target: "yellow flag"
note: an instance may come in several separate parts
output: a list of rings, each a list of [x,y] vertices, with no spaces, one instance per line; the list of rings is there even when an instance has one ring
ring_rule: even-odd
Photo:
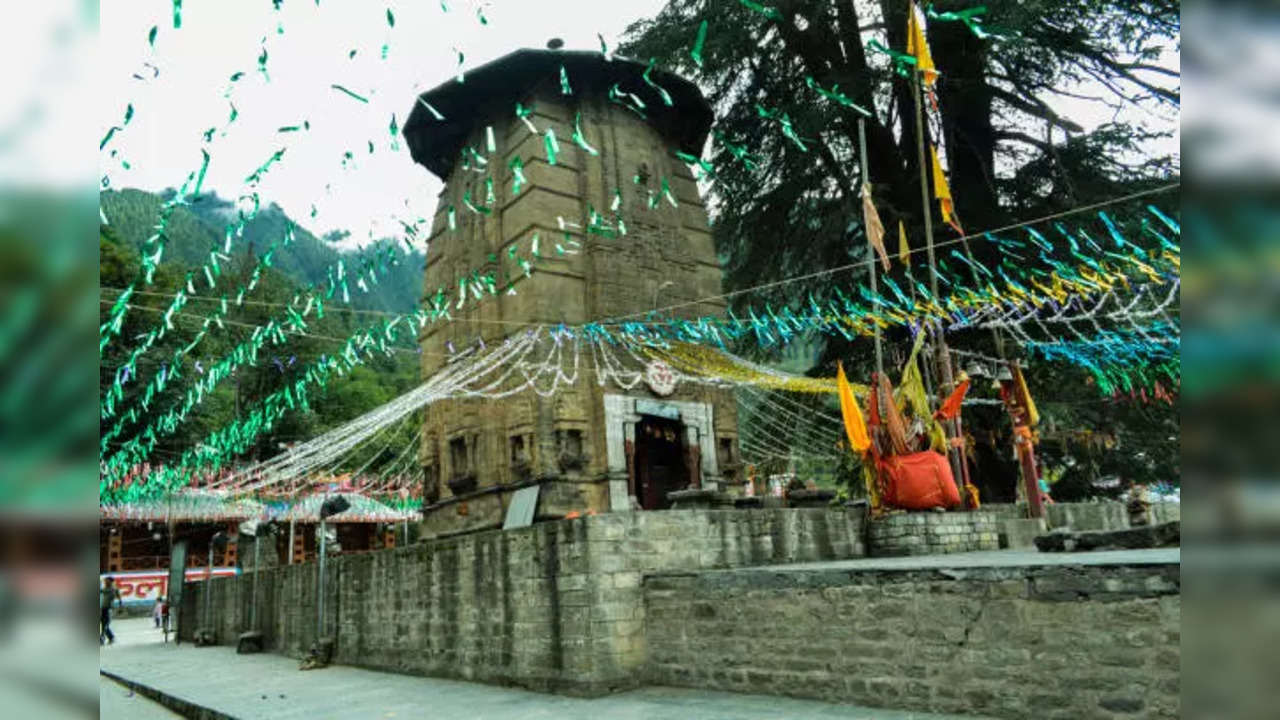
[[[898,251],[900,262],[909,267],[911,263],[910,258],[910,248],[905,231],[904,225],[900,219],[899,224],[899,247]]]
[[[924,14],[916,4],[912,3],[908,21],[907,53],[916,58],[917,68],[921,74],[922,83],[927,87],[932,87],[939,76],[931,56],[925,33],[925,19]]]
[[[889,260],[884,243],[885,230],[873,203],[871,195],[871,188],[869,184],[864,182],[862,186],[862,192],[864,219],[865,228],[868,240],[880,257],[884,271],[888,272],[890,268]]]
[[[870,440],[865,423],[851,388],[843,371],[842,365],[838,363],[837,385],[843,419],[850,446],[858,454],[866,453],[870,446]]]
[[[950,190],[935,147],[931,145],[932,171],[935,196],[939,203],[943,220],[963,236],[963,231],[954,212],[954,205]]]
[[[1020,367],[1012,364],[1011,368],[1014,379],[1014,391],[1020,398],[1027,412],[1028,425],[1032,427],[1037,426],[1040,420],[1040,415],[1034,401],[1031,396]]]
[[[941,424],[933,418],[933,413],[929,406],[928,396],[925,390],[917,358],[922,348],[926,333],[919,333],[905,366],[899,385],[898,396],[898,405],[901,413],[910,407],[912,415],[923,423],[930,441],[930,447],[940,452],[946,453],[946,436]]]

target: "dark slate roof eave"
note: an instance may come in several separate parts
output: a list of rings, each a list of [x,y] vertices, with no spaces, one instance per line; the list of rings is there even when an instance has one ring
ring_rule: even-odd
[[[508,104],[513,115],[515,102],[537,84],[558,76],[559,66],[564,65],[575,90],[603,94],[611,84],[619,83],[624,91],[638,95],[646,104],[650,123],[683,152],[699,156],[709,132],[713,117],[710,106],[696,85],[684,78],[655,68],[650,78],[669,92],[673,102],[671,107],[666,106],[657,91],[643,82],[642,76],[647,64],[619,56],[607,61],[599,52],[521,49],[465,73],[463,84],[451,80],[419,95],[402,131],[414,160],[442,179],[446,179],[476,121],[475,113],[495,103]],[[429,103],[446,118],[438,122],[419,100]]]

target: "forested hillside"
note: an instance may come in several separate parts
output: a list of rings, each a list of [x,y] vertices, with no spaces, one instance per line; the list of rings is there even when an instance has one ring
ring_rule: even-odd
[[[250,248],[259,255],[277,243],[272,266],[298,285],[321,284],[332,265],[345,256],[356,257],[358,252],[343,252],[294,223],[294,241],[286,247],[281,244],[291,219],[276,204],[264,206],[245,226],[243,237],[235,239],[231,247],[238,256]],[[233,203],[214,194],[201,194],[173,213],[168,226],[169,238],[164,259],[167,264],[189,269],[200,266],[206,259],[211,248],[223,248],[228,227],[237,225],[237,211]],[[104,191],[100,195],[100,206],[114,235],[130,248],[137,251],[153,232],[163,204],[168,196],[134,189]],[[355,309],[405,312],[414,310],[420,298],[424,257],[419,251],[411,253],[401,244],[399,265],[367,293],[352,298]],[[384,240],[366,247],[366,253],[378,252],[393,240]]]
[[[180,311],[165,315],[173,297],[187,286],[187,273],[206,262],[211,248],[222,250],[227,223],[236,224],[232,204],[207,194],[178,209],[170,216],[165,256],[151,284],[134,290],[120,335],[103,349],[100,359],[100,388],[107,389],[118,383],[123,392],[113,416],[102,418],[100,432],[105,436],[120,423],[123,432],[107,441],[104,457],[147,429],[157,415],[181,406],[186,393],[214,365],[246,344],[258,329],[287,318],[287,308],[306,285],[323,283],[329,266],[342,258],[351,272],[360,265],[359,252],[343,253],[298,227],[289,246],[282,245],[288,217],[275,205],[261,209],[222,264],[217,292],[204,292],[203,280]],[[314,313],[307,319],[305,333],[291,337],[287,345],[272,342],[201,399],[188,420],[159,440],[151,464],[171,462],[258,407],[266,397],[293,382],[318,361],[343,353],[346,339],[370,332],[388,340],[385,352],[365,350],[361,364],[318,390],[302,409],[288,414],[260,437],[242,458],[256,461],[278,453],[285,444],[305,440],[391,400],[419,383],[419,363],[412,331],[388,332],[386,325],[393,315],[413,311],[419,298],[423,258],[421,253],[407,254],[401,244],[396,265],[388,264],[366,291],[352,286],[349,304],[334,298],[321,316]],[[138,249],[154,231],[163,198],[140,190],[102,192],[100,206],[108,224],[100,226],[100,322],[105,323],[123,288],[137,281],[141,272]],[[240,303],[230,303],[228,314],[211,327],[207,321],[219,306],[218,296],[235,295],[234,288],[247,286],[258,258],[276,242],[272,262]],[[413,440],[413,424],[406,423],[398,443],[352,455],[351,462],[377,469]],[[156,328],[164,331],[131,371],[124,370],[134,352]],[[167,378],[159,393],[146,391],[157,377]],[[145,410],[136,420],[126,419],[125,408]],[[365,255],[386,248],[380,245],[364,248]],[[182,362],[175,364],[173,358],[184,349]]]

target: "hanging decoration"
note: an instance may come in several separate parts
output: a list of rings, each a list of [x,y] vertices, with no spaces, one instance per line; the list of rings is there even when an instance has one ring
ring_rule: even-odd
[[[964,236],[964,232],[955,214],[954,204],[946,177],[939,159],[936,147],[930,147],[934,193],[939,205],[943,220],[960,234]]]
[[[903,450],[911,440],[907,419],[923,424],[930,445],[937,418],[953,418],[966,403],[964,378],[935,415],[928,412],[916,356],[928,327],[952,331],[1002,329],[1033,358],[1068,362],[1088,370],[1102,393],[1170,402],[1178,387],[1180,327],[1175,305],[1180,284],[1179,225],[1153,206],[1139,222],[1097,213],[1103,231],[1091,236],[1085,228],[1027,227],[1024,237],[984,235],[1004,258],[999,264],[978,265],[966,251],[948,253],[965,273],[953,273],[944,262],[927,271],[946,289],[932,294],[916,276],[905,228],[900,221],[898,254],[907,272],[904,278],[885,278],[885,293],[832,283],[828,292],[789,307],[754,306],[726,317],[678,318],[661,313],[576,327],[537,328],[457,353],[447,369],[407,395],[270,461],[247,469],[235,459],[289,412],[307,408],[309,395],[377,353],[407,352],[416,327],[452,320],[452,312],[514,288],[515,281],[531,277],[540,256],[538,235],[508,250],[496,271],[473,270],[429,294],[423,309],[359,327],[334,353],[302,362],[286,346],[331,304],[351,302],[350,284],[365,293],[395,259],[389,255],[348,267],[338,261],[320,287],[301,292],[220,359],[192,360],[205,339],[227,323],[231,309],[242,305],[272,262],[273,244],[242,286],[219,289],[222,266],[263,203],[257,189],[288,148],[279,148],[245,179],[248,191],[236,201],[237,222],[227,225],[223,247],[187,273],[186,282],[113,374],[103,395],[101,417],[115,422],[103,435],[100,491],[105,513],[160,513],[161,497],[170,502],[165,518],[226,516],[255,511],[245,501],[279,492],[294,498],[316,483],[334,482],[336,463],[428,404],[457,396],[499,399],[527,390],[546,397],[586,376],[630,390],[661,368],[664,381],[741,389],[742,399],[800,426],[813,457],[832,452],[860,398],[869,403],[862,436],[846,431],[848,442],[878,453]],[[869,387],[850,385],[840,366],[835,378],[795,377],[728,354],[731,341],[775,349],[822,332],[852,339],[894,326],[907,328],[918,340],[896,392],[882,374]],[[270,360],[291,381],[170,464],[149,465],[157,441],[172,434],[237,368],[261,360]],[[201,164],[161,208],[153,234],[143,244],[139,278],[118,292],[100,329],[100,353],[117,340],[130,309],[153,311],[136,303],[162,263],[173,213],[201,193],[211,158],[207,148],[219,127],[205,130]],[[928,47],[925,21],[961,22],[980,39],[996,34],[982,25],[983,8],[927,14],[911,4],[905,54],[871,42],[903,75],[918,71],[929,97],[940,76]],[[411,489],[420,487],[405,470],[411,447],[375,477],[351,472],[347,479],[396,518],[422,505]],[[565,240],[553,244],[558,255],[579,253],[587,239],[625,237],[620,190],[614,189],[611,221],[589,204],[580,223],[558,218]],[[497,204],[496,183],[506,181],[489,163],[497,151],[492,128],[486,128],[485,154],[464,151],[463,168],[485,175],[483,202],[466,191],[458,201],[473,214],[489,215]],[[717,162],[737,162],[756,170],[761,160],[714,130],[716,148],[709,160],[677,152],[699,180],[714,178]],[[932,180],[944,220],[963,236],[937,149],[931,146]],[[822,427],[804,421],[806,408],[788,397],[833,395],[840,399],[842,418],[824,417]],[[866,230],[885,270],[890,260],[869,186],[862,186]],[[804,153],[809,147],[785,109],[758,106],[757,113]],[[556,165],[561,150],[554,129],[537,130],[530,109],[516,104],[516,117],[543,142],[549,164]],[[162,358],[147,357],[158,341],[188,322],[200,325],[188,343]],[[806,87],[834,106],[871,116],[839,89],[806,76]],[[101,138],[100,150],[130,169],[112,145],[136,116],[131,102]],[[667,177],[654,189],[646,185],[649,208],[680,205]],[[614,84],[608,99],[645,118],[645,100]],[[762,457],[782,457],[791,450],[760,434],[749,441]],[[667,108],[675,105],[669,92],[654,80],[655,57],[641,77]],[[702,19],[688,56],[702,67],[709,22]],[[240,117],[230,90],[247,75],[237,71],[224,94],[230,109],[221,134]],[[784,20],[778,9],[746,0],[741,5],[770,23]],[[509,160],[513,197],[528,183],[520,157]],[[185,393],[167,408],[152,408],[163,392],[185,382]],[[572,143],[595,157],[576,113]],[[265,37],[257,57],[257,72],[270,83]],[[367,106],[371,98],[334,83],[329,88]],[[305,120],[275,130],[295,138],[311,128]],[[394,114],[386,127],[397,152],[400,127]],[[193,300],[217,303],[204,315],[189,312]],[[444,203],[449,231],[458,230],[454,204]],[[458,83],[464,82],[464,53],[455,47]],[[173,0],[173,27],[182,25],[182,0]],[[560,67],[561,93],[572,94],[568,72]],[[121,387],[132,382],[138,389],[129,405]],[[440,111],[418,98],[436,121],[445,120]],[[395,29],[398,18],[386,8],[387,29]],[[156,47],[157,25],[147,35],[148,46]],[[489,24],[482,7],[476,8],[478,22]],[[400,221],[410,237],[417,224]]]
[[[704,19],[699,26],[693,47],[690,51],[690,57],[698,67],[702,67],[703,63],[702,53],[706,39],[708,28],[708,21]]]
[[[915,69],[919,72],[922,83],[926,89],[932,89],[940,75],[933,61],[926,36],[925,17],[916,3],[912,1],[909,13],[907,33],[907,54],[914,58]]]
[[[869,242],[879,256],[885,273],[891,269],[888,255],[884,242],[884,227],[872,199],[871,185],[867,182],[862,182],[862,202],[865,231]]]

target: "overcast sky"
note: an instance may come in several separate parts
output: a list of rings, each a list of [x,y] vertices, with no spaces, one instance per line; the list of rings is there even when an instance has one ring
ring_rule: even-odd
[[[599,49],[599,32],[611,49],[630,22],[657,14],[665,0],[494,0],[482,4],[487,25],[480,22],[476,0],[434,0],[387,2],[351,0],[283,0],[277,12],[269,0],[185,0],[180,29],[173,29],[172,0],[103,0],[101,10],[98,120],[103,131],[122,121],[127,104],[134,104],[134,118],[100,155],[100,169],[115,186],[154,190],[179,186],[188,173],[200,167],[204,131],[219,128],[208,148],[212,159],[204,187],[232,200],[245,192],[247,177],[279,149],[287,148],[283,158],[265,175],[258,192],[318,235],[337,228],[352,231],[351,244],[401,233],[398,219],[430,218],[441,182],[410,160],[405,144],[392,151],[391,116],[403,127],[417,94],[456,77],[461,50],[464,72],[521,47],[543,47],[549,38],[562,37],[570,49]],[[1088,127],[1113,119],[1105,110],[1074,106],[1065,111]],[[1133,111],[1142,122],[1176,128],[1176,121]],[[228,87],[240,117],[229,127]],[[368,99],[366,105],[333,88],[338,84]],[[280,127],[299,126],[309,121],[310,131],[280,134]],[[159,27],[154,49],[146,42],[151,27]],[[258,69],[258,58],[266,48],[266,78]],[[1177,152],[1177,137],[1158,149]],[[345,151],[352,151],[355,162],[344,168]],[[228,79],[239,71],[245,76],[233,85]],[[1172,52],[1164,62],[1176,66],[1178,57]],[[394,12],[395,26],[388,25],[387,9]]]
[[[577,0],[495,0],[483,4],[486,26],[476,13],[481,4],[468,0],[432,0],[400,2],[285,0],[277,13],[268,0],[187,0],[183,5],[181,29],[173,29],[171,0],[103,0],[101,7],[100,128],[120,124],[129,102],[135,106],[134,118],[100,156],[100,168],[114,187],[137,187],[153,190],[179,186],[187,174],[200,166],[204,131],[211,127],[226,128],[230,105],[223,95],[234,72],[245,72],[231,92],[240,117],[209,145],[211,160],[205,187],[231,199],[243,194],[246,178],[281,147],[288,150],[266,175],[258,191],[316,234],[335,229],[351,229],[354,241],[399,233],[396,218],[430,217],[441,183],[410,160],[404,140],[392,151],[391,117],[403,126],[417,94],[456,77],[459,51],[464,54],[463,68],[473,68],[522,47],[543,47],[551,37],[561,37],[570,49],[599,49],[599,32],[612,49],[628,23],[658,12],[663,0],[588,2]],[[365,105],[330,87],[337,84],[369,99]],[[300,125],[309,120],[309,132],[279,133],[277,128]],[[258,59],[265,46],[269,80],[258,71]],[[152,26],[159,26],[154,51],[146,40]],[[343,168],[343,153],[354,152],[354,167]],[[387,9],[394,11],[395,27],[388,26]]]

